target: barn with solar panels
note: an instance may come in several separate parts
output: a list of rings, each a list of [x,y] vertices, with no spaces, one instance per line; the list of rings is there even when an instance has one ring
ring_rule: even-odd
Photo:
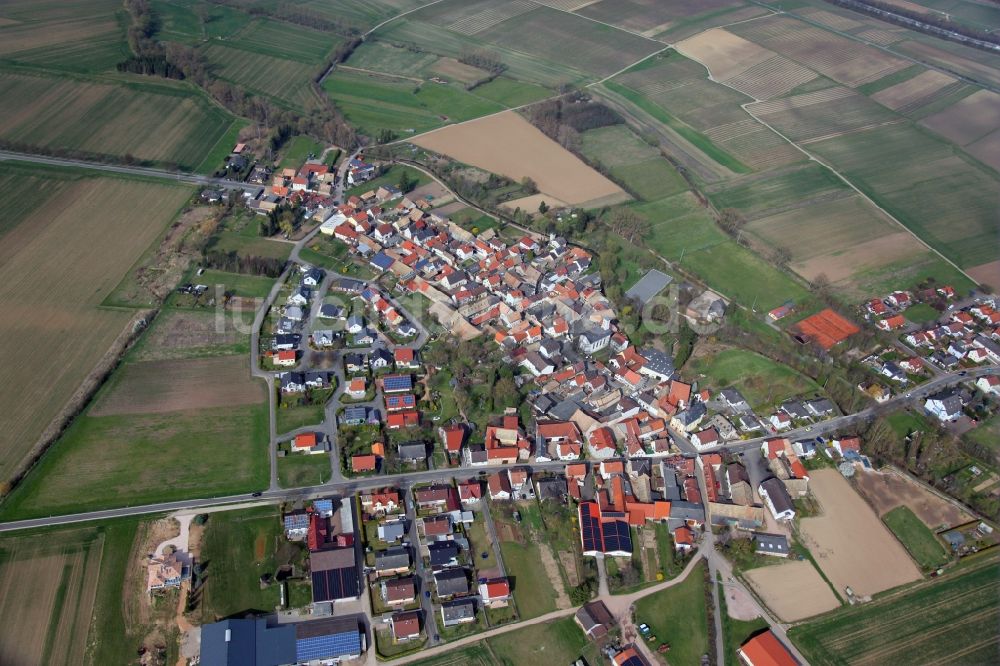
[[[579,522],[583,555],[594,556],[601,554],[626,557],[631,556],[632,552],[631,536],[626,514],[622,512],[610,511],[602,511],[598,502],[582,502],[579,506]]]
[[[360,657],[364,649],[363,638],[358,621],[354,618],[341,618],[337,617],[298,623],[295,624],[295,648],[297,664],[316,661],[341,661]]]
[[[310,563],[314,603],[345,601],[357,599],[360,595],[359,575],[354,546],[316,552],[310,555]]]

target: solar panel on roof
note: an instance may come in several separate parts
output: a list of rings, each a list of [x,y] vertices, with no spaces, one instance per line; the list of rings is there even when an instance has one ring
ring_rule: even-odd
[[[644,662],[637,656],[629,656],[626,660],[622,662],[620,666],[645,666]]]
[[[355,567],[344,567],[341,568],[323,571],[312,572],[313,598],[314,602],[330,601],[340,599],[350,599],[358,596],[358,576]]]
[[[384,388],[387,390],[406,390],[410,389],[412,385],[411,378],[409,375],[403,375],[401,376],[390,376],[385,378],[384,383]]]
[[[342,632],[334,634],[300,639],[296,640],[296,653],[298,662],[320,659],[325,659],[342,656],[360,654],[361,650],[360,635],[358,631],[352,632]]]

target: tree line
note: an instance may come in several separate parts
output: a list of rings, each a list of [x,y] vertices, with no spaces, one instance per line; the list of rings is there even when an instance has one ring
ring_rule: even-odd
[[[833,4],[873,16],[890,23],[923,31],[947,39],[992,52],[997,53],[1000,46],[1000,38],[992,32],[953,22],[946,16],[930,12],[926,13],[910,10],[899,5],[877,0],[826,0]]]
[[[207,250],[203,252],[202,262],[203,266],[221,271],[275,277],[280,276],[284,270],[287,261],[271,257],[264,257],[253,255],[240,255],[235,251]]]

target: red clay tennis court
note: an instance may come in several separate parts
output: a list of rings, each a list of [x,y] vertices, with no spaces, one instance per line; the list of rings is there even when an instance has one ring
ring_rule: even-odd
[[[811,341],[815,342],[825,350],[828,350],[851,335],[858,333],[860,329],[854,324],[832,310],[827,308],[798,322],[795,327],[799,334]]]

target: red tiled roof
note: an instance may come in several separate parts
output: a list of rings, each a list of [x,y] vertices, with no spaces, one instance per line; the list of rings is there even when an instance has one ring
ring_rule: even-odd
[[[746,642],[740,649],[741,654],[749,666],[798,666],[798,662],[787,649],[769,629]]]

